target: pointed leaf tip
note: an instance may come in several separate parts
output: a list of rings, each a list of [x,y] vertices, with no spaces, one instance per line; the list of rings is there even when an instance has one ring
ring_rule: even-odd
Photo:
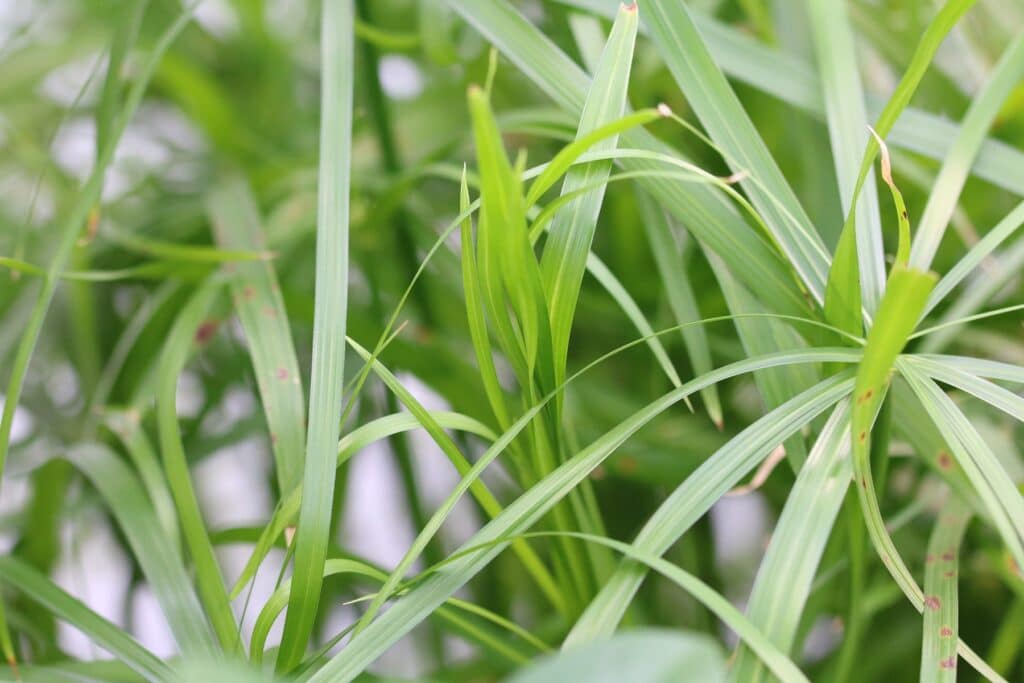
[[[881,162],[881,171],[883,179],[891,188],[894,184],[891,173],[891,162],[888,148],[886,143],[872,127],[868,125],[868,130],[878,143],[880,148]]]

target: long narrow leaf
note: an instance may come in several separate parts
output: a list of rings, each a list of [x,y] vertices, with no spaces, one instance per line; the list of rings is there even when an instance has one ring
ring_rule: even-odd
[[[155,516],[151,505],[144,495],[138,478],[109,450],[99,445],[83,445],[71,450],[66,457],[83,472],[100,492],[125,536],[166,617],[172,633],[183,653],[213,656],[217,653],[216,639],[203,612],[184,567],[177,543],[168,542]]]
[[[784,653],[792,651],[803,612],[819,562],[848,488],[852,469],[849,453],[849,405],[844,402],[836,407],[804,464],[790,493],[767,550],[759,568],[747,607],[748,618]],[[730,673],[732,681],[747,683],[765,680],[767,672],[764,664],[744,645],[739,651]]]
[[[970,509],[960,501],[955,499],[946,504],[938,516],[928,544],[925,571],[924,590],[927,597],[924,618],[920,679],[922,683],[955,683],[957,679],[958,598],[958,571],[960,543],[970,517]]]
[[[247,338],[259,392],[267,419],[279,490],[288,491],[296,487],[301,480],[305,414],[298,364],[277,279],[270,262],[235,263],[235,276],[230,283],[234,303]],[[207,205],[218,242],[227,250],[265,250],[257,205],[242,177],[230,177],[215,187],[207,198]]]
[[[353,87],[353,8],[351,0],[326,0],[322,3],[321,34],[321,100],[315,308],[308,427],[303,476],[303,495],[295,541],[296,552],[289,605],[277,661],[277,671],[288,671],[298,663],[306,649],[317,614],[332,511],[344,374],[348,276],[349,191]]]
[[[910,263],[921,269],[929,268],[950,220],[973,161],[993,121],[998,114],[1003,103],[1024,76],[1024,34],[1016,38],[1006,50],[993,72],[988,82],[972,103],[962,122],[957,136],[947,155],[922,216],[919,229],[911,250]]]

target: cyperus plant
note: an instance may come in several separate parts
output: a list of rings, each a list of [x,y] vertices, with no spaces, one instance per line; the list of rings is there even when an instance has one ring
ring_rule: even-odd
[[[305,3],[74,0],[52,19],[33,9],[0,50],[4,185],[13,197],[1,207],[0,359],[10,368],[0,429],[0,647],[9,664],[0,681],[439,680],[956,681],[959,674],[1014,681],[1024,672],[1024,518],[1022,293],[1024,12],[1007,0],[872,3],[865,0],[551,1],[520,7],[506,0],[333,0]],[[125,579],[114,588],[88,559],[100,533]],[[167,636],[138,615],[149,595]],[[73,153],[85,128],[95,144],[84,161]]]

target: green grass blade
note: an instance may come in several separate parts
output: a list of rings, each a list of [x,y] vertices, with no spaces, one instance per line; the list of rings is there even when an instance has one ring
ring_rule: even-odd
[[[670,392],[625,420],[542,479],[463,545],[463,549],[486,545],[490,547],[452,562],[443,573],[433,575],[402,598],[352,640],[344,651],[333,658],[308,681],[321,683],[352,680],[392,644],[430,614],[439,605],[487,565],[508,544],[500,539],[526,531],[583,480],[619,446],[643,425],[689,395],[710,384],[735,375],[776,364],[855,360],[857,355],[839,348],[827,351],[811,350],[743,361],[717,369]],[[459,483],[462,488],[466,486],[520,434],[544,403],[532,407],[478,460],[470,474]],[[847,392],[853,381],[831,380],[823,384],[825,397],[815,396],[811,403],[831,400],[836,386]]]
[[[591,87],[592,95],[600,94],[615,100],[622,99],[622,107],[615,111],[614,115],[601,111],[597,112],[605,115],[601,124],[578,129],[576,138],[564,147],[546,164],[530,186],[525,201],[527,208],[531,207],[563,176],[576,174],[578,182],[563,186],[562,195],[569,194],[573,189],[601,187],[602,173],[586,176],[581,172],[593,167],[602,168],[610,169],[610,164],[590,163],[583,167],[578,166],[585,155],[610,159],[615,157],[615,144],[620,134],[655,121],[664,115],[657,109],[646,109],[622,115],[625,105],[625,90],[619,98],[610,94],[606,88],[595,93],[592,88],[599,83],[595,80]],[[588,97],[588,103],[597,102],[591,106],[608,105],[599,97]],[[584,103],[584,116],[589,119],[595,118],[595,113],[587,110],[588,104]],[[627,68],[632,63],[624,59],[615,62],[615,66]],[[611,81],[623,85],[620,80]]]
[[[700,13],[694,9],[693,18],[715,60],[727,74],[741,82],[824,119],[825,107],[814,68],[796,56],[768,46],[752,37],[740,27],[732,26]],[[897,147],[937,160],[942,160],[956,134],[956,126],[940,116],[906,106],[913,93],[898,89],[892,93],[900,98],[895,104],[900,110],[894,118],[890,143]],[[1024,152],[990,137],[983,145],[971,169],[974,175],[1019,196],[1024,196],[1024,179],[1014,172],[1024,161]],[[930,64],[932,55],[961,16],[975,4],[977,0],[954,0],[944,5],[925,32],[905,72],[910,79],[919,80]],[[609,18],[614,17],[614,5],[600,0],[556,0],[561,4],[573,6]],[[868,114],[877,117],[886,109],[886,101],[868,96]],[[640,30],[644,34],[647,28],[642,24]]]
[[[1024,240],[1019,240],[1001,253],[996,273],[983,273],[972,281],[950,304],[941,317],[937,325],[918,332],[926,337],[921,345],[923,351],[934,352],[942,349],[955,339],[972,317],[986,315],[977,312],[1009,284],[1024,266]]]
[[[655,335],[651,326],[645,317],[639,306],[621,282],[595,254],[591,252],[587,255],[586,266],[588,271],[602,286],[615,301],[647,343],[656,360],[673,386],[679,387],[682,382],[659,337]]]
[[[748,226],[722,196],[712,189],[698,185],[684,185],[664,179],[650,178],[642,181],[643,186],[696,237],[725,259],[746,285],[756,290],[776,311],[803,316],[807,311],[807,303],[788,268],[770,245]],[[590,85],[586,74],[531,23],[503,0],[448,0],[450,4],[511,60],[550,97],[572,114],[579,116]],[[682,156],[642,130],[633,130],[622,135],[626,147],[666,152],[676,157]],[[656,168],[656,163],[637,159],[622,160],[621,165],[627,170]]]
[[[863,157],[853,196],[855,202],[870,174],[879,146],[879,141],[887,136],[911,100],[942,41],[957,22],[976,0],[950,0],[939,12],[929,25],[919,42],[907,69],[876,121],[873,138],[869,142]],[[826,318],[835,325],[849,331],[860,331],[861,281],[859,255],[866,248],[858,243],[855,212],[849,212],[845,221],[829,275],[828,292],[825,303]],[[905,209],[899,211],[901,227],[907,219]]]
[[[291,587],[291,579],[286,579],[271,595],[264,604],[254,624],[250,644],[250,650],[252,661],[259,666],[262,662],[266,640],[274,623],[287,604]],[[324,578],[341,574],[352,574],[371,578],[382,583],[386,578],[386,574],[380,570],[365,563],[349,559],[328,559],[325,563],[323,573]]]
[[[233,301],[247,339],[259,391],[268,425],[280,491],[291,491],[301,481],[305,411],[299,369],[286,312],[273,268],[269,262],[242,262],[234,265],[235,275],[230,282]],[[222,181],[207,197],[207,205],[218,244],[229,250],[264,250],[261,221],[256,203],[243,178],[235,176]]]
[[[650,0],[645,5],[645,20],[662,57],[694,111],[712,138],[721,148],[728,164],[734,173],[745,171],[751,176],[740,181],[768,225],[774,238],[812,295],[819,303],[823,302],[830,259],[820,238],[723,74],[707,49],[686,7],[663,0]]]
[[[605,185],[600,186],[575,199],[558,211],[551,223],[541,262],[541,276],[546,290],[551,327],[552,347],[556,384],[565,377],[565,365],[572,325],[580,289],[604,196]],[[598,65],[580,117],[576,140],[581,143],[593,132],[621,118],[626,108],[626,97],[638,23],[637,4],[621,5]],[[611,162],[599,162],[568,170],[561,191],[563,196],[607,178],[611,170]],[[615,149],[618,136],[611,136],[589,148],[599,151]],[[560,164],[552,162],[544,173],[559,173]],[[543,173],[530,188],[531,196],[535,187],[542,187]]]
[[[959,284],[1002,244],[1014,234],[1024,223],[1024,201],[1018,205],[976,243],[968,251],[946,275],[942,277],[934,289],[924,312],[924,316],[945,299],[953,290]]]
[[[159,363],[157,401],[157,423],[161,455],[169,488],[175,503],[183,535],[195,566],[199,594],[222,647],[230,653],[239,652],[240,644],[237,624],[231,609],[221,571],[213,550],[193,486],[188,462],[179,430],[177,410],[177,382],[196,343],[202,341],[198,336],[199,328],[206,320],[210,308],[221,291],[221,281],[211,279],[198,289],[179,314],[164,346]]]
[[[315,304],[309,413],[303,480],[303,495],[295,541],[295,560],[289,605],[276,667],[278,671],[289,671],[300,661],[308,644],[318,609],[332,511],[344,376],[345,343],[348,282],[349,189],[352,125],[353,75],[353,8],[351,0],[326,0],[322,3],[321,34],[321,99]]]
[[[10,432],[25,376],[48,310],[61,275],[65,269],[76,241],[85,224],[86,219],[100,195],[106,169],[112,160],[117,143],[138,107],[156,67],[174,40],[189,22],[194,5],[187,8],[160,37],[142,68],[127,96],[121,113],[109,134],[106,147],[99,151],[93,170],[58,229],[57,245],[37,299],[20,341],[5,394],[6,398],[0,424],[0,474],[2,474],[10,445]]]
[[[854,37],[845,2],[841,0],[808,0],[807,6],[811,31],[815,46],[834,164],[838,180],[843,215],[855,214],[855,230],[861,301],[868,315],[872,317],[881,298],[885,283],[885,266],[880,213],[873,172],[869,171],[866,180],[867,190],[857,195],[857,171],[866,139],[868,119],[854,45]]]
[[[90,400],[92,411],[103,410],[108,401],[111,392],[131,352],[146,328],[160,309],[177,293],[181,283],[170,281],[158,286],[136,311],[118,339],[105,364]]]
[[[962,356],[930,354],[914,354],[914,361],[923,360],[930,360],[945,368],[956,369],[981,377],[1012,382],[1024,383],[1024,367],[1008,363],[987,359]]]
[[[993,71],[988,82],[973,100],[962,122],[958,133],[947,155],[926,206],[910,254],[910,263],[921,269],[929,268],[951,218],[972,163],[993,121],[999,113],[1005,100],[1024,77],[1024,35],[1020,35],[1010,44]]]
[[[849,456],[849,405],[844,401],[834,410],[799,473],[771,538],[771,542],[758,570],[747,608],[747,616],[783,653],[792,652],[805,605],[820,561],[848,487],[852,470]],[[750,683],[766,680],[768,670],[744,645],[739,650],[730,673],[731,681]]]
[[[467,93],[481,184],[481,199],[478,229],[479,270],[491,320],[495,325],[507,353],[522,383],[528,383],[537,369],[551,381],[549,320],[539,268],[530,243],[526,223],[526,208],[521,188],[520,174],[515,172],[504,150],[501,136],[486,93],[478,87],[472,85]],[[515,321],[508,320],[510,311],[514,315]]]
[[[638,199],[640,214],[659,275],[664,286],[664,291],[677,324],[682,325],[701,319],[701,315],[693,289],[684,270],[683,259],[664,212],[646,194],[639,194]],[[702,327],[681,327],[681,334],[696,375],[706,374],[713,368],[706,330]],[[717,387],[713,385],[702,391],[701,396],[710,418],[720,430],[723,425],[722,409]]]
[[[740,638],[770,671],[782,681],[808,681],[806,677],[780,649],[774,645],[758,626],[747,618],[725,598],[695,576],[653,553],[643,551],[632,545],[612,539],[588,534],[569,532],[569,536],[607,547],[623,555],[625,559],[638,563],[662,575],[690,594],[702,604],[706,606],[727,626],[737,634]],[[540,533],[527,536],[541,536],[550,534]]]
[[[180,531],[178,523],[177,512],[160,464],[160,459],[146,435],[140,423],[141,418],[138,412],[128,411],[108,411],[105,416],[105,425],[119,438],[142,481],[147,493],[166,536],[180,547]]]
[[[928,545],[925,569],[924,591],[926,596],[926,608],[924,614],[923,639],[920,679],[922,683],[955,683],[957,678],[958,598],[958,578],[959,550],[962,537],[970,518],[970,509],[959,500],[953,499],[945,504],[936,521]]]
[[[823,381],[757,420],[713,454],[670,495],[647,521],[631,545],[640,552],[661,555],[674,543],[726,492],[733,487],[783,441],[851,391],[853,382],[848,371]],[[631,562],[623,562],[574,626],[566,640],[566,647],[606,636],[615,630],[646,574],[645,568]],[[792,353],[809,359],[818,356],[816,349]],[[848,362],[856,358],[856,354],[834,356]],[[707,376],[716,375],[718,369]]]
[[[919,367],[933,379],[958,388],[968,393],[1011,416],[1018,421],[1024,422],[1024,399],[1012,392],[991,382],[959,369],[926,358],[912,357],[908,361]]]
[[[253,551],[230,594],[232,599],[239,596],[247,583],[253,579],[260,565],[273,545],[284,534],[286,529],[295,524],[301,505],[301,488],[291,491],[282,498],[268,523],[262,529]],[[397,413],[375,419],[351,431],[339,441],[337,463],[338,468],[358,452],[370,444],[386,439],[394,435],[423,428],[423,424],[418,417],[410,413]],[[443,411],[430,411],[430,419],[442,428],[461,431],[478,436],[492,443],[497,437],[486,425],[458,413]]]
[[[896,358],[902,351],[936,279],[933,274],[896,266],[888,281],[885,294],[868,337],[863,358],[858,368],[852,415],[852,438],[854,479],[863,514],[871,539],[876,551],[903,592],[920,608],[920,592],[910,572],[897,551],[887,530],[879,508],[870,462],[871,430],[888,389]]]
[[[0,581],[16,589],[89,637],[93,642],[102,647],[146,679],[155,682],[165,680],[171,671],[167,665],[143,647],[127,633],[92,610],[87,606],[63,590],[48,578],[29,565],[14,557],[0,557]]]
[[[494,362],[483,306],[481,288],[475,253],[475,246],[466,172],[464,167],[460,191],[460,212],[466,216],[460,227],[460,235],[462,278],[470,334],[482,383],[493,413],[500,429],[506,429],[510,423],[509,412]]]
[[[447,456],[479,504],[486,514],[493,519],[501,513],[502,506],[482,481],[476,479],[466,480],[467,475],[473,470],[470,463],[462,454],[454,442],[432,418],[430,414],[382,363],[371,359],[371,354],[356,342],[349,340],[350,345],[366,361],[373,365],[373,369],[403,405],[407,407]],[[455,492],[438,509],[418,535],[413,544],[388,578],[379,595],[366,611],[363,617],[363,624],[369,623],[425,547],[455,504],[459,496]],[[528,571],[554,606],[561,611],[565,609],[559,590],[541,560],[530,547],[522,543],[515,543],[514,549]],[[458,494],[464,492],[457,487]]]
[[[125,536],[162,609],[175,640],[183,653],[191,655],[214,656],[217,652],[216,640],[189,580],[176,542],[169,542],[154,514],[151,503],[144,496],[141,483],[125,464],[106,448],[98,445],[82,445],[69,451],[67,458],[85,474],[100,493]]]
[[[952,400],[936,384],[910,363],[903,362],[899,368],[951,449],[953,457],[959,462],[983,504],[990,514],[993,523],[1018,566],[1024,566],[1024,498],[991,449]]]
[[[744,350],[748,356],[756,356],[807,346],[802,337],[784,320],[763,316],[765,309],[747,289],[739,283],[732,273],[716,255],[705,252],[722,292],[730,312],[737,316],[734,323]],[[767,368],[754,373],[754,379],[766,409],[774,409],[804,390],[812,386],[819,378],[819,373],[814,367],[807,365]],[[794,471],[798,471],[806,456],[806,447],[801,435],[795,434],[785,442],[787,458]]]

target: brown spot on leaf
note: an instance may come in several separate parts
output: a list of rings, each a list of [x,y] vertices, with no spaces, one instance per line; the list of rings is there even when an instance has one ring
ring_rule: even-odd
[[[940,451],[937,456],[937,463],[940,468],[946,470],[950,469],[952,465],[952,459],[949,453],[945,451]]]
[[[277,317],[277,312],[272,306],[268,305],[263,307],[263,313],[269,317]]]
[[[952,637],[953,633],[952,629],[947,626],[943,626],[940,630],[940,637],[947,638]]]
[[[194,339],[196,343],[202,345],[210,341],[215,334],[218,327],[218,321],[212,320],[207,320],[200,324],[195,333]]]
[[[937,596],[926,596],[924,603],[925,607],[932,610],[938,610],[941,606],[941,602]]]
[[[950,656],[950,657],[940,660],[939,665],[941,669],[945,669],[950,670],[956,668],[957,661],[955,656]]]
[[[951,578],[955,576],[956,572],[952,570],[951,570],[944,572],[943,576],[947,578]]]
[[[636,471],[637,465],[635,458],[626,456],[619,459],[618,464],[618,469],[625,474],[630,474]]]
[[[951,551],[947,551],[942,554],[941,559],[946,562],[952,562],[955,558],[955,554]]]
[[[247,285],[243,290],[243,296],[245,300],[252,300],[255,296],[255,289],[251,285]]]
[[[860,442],[865,442],[867,438],[867,432],[865,431],[861,431],[858,437]]]

